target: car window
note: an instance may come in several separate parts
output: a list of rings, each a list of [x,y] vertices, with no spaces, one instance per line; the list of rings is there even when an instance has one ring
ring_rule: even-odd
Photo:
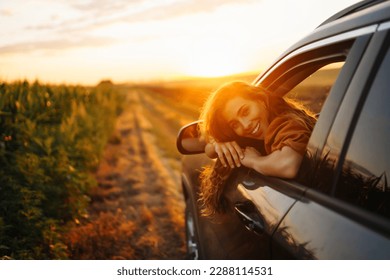
[[[345,62],[336,62],[324,66],[309,76],[291,90],[285,97],[297,101],[312,112],[318,115],[329,93],[331,88],[335,81],[341,69]]]
[[[381,215],[390,218],[390,188],[389,184],[390,168],[390,155],[388,146],[390,142],[390,112],[389,108],[390,100],[390,81],[389,77],[390,67],[390,51],[388,51],[380,67],[363,107],[349,145],[336,191],[336,196],[344,200]]]
[[[302,69],[301,73],[295,75],[300,76],[305,73],[309,73],[304,79],[290,90],[284,97],[286,99],[291,99],[303,105],[307,109],[313,113],[320,119],[321,110],[331,91],[346,61],[341,61],[325,63],[323,61],[319,61],[319,66],[310,64],[306,65]],[[302,162],[296,181],[303,185],[312,187],[317,180],[316,175],[317,165],[318,165],[309,151],[307,151]],[[331,185],[326,180],[321,184],[316,184],[316,188],[322,192],[326,192],[326,188]],[[332,178],[331,176],[327,176],[327,180]],[[312,71],[313,68],[319,70]]]
[[[332,48],[335,51],[344,49],[344,59],[325,64],[295,88],[288,94],[291,95],[301,86],[304,88],[312,88],[313,92],[319,94],[319,96],[312,96],[306,100],[303,97],[301,101],[318,114],[318,119],[312,132],[298,175],[295,179],[298,183],[324,193],[329,194],[331,193],[334,180],[334,164],[337,162],[329,158],[328,149],[325,149],[330,131],[332,127],[340,105],[346,93],[352,78],[370,41],[370,36],[363,36],[358,38],[350,46],[338,45]],[[309,83],[313,86],[307,86],[303,83]],[[302,94],[310,96],[310,92]],[[323,83],[324,87],[319,86]]]

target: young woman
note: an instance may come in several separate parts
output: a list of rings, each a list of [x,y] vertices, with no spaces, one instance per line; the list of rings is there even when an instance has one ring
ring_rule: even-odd
[[[207,142],[205,152],[210,158],[219,158],[212,168],[206,168],[201,175],[201,189],[200,200],[203,205],[203,215],[212,215],[218,212],[222,212],[224,208],[222,195],[224,182],[229,175],[231,169],[242,165],[253,169],[265,175],[286,178],[294,178],[298,171],[312,130],[316,120],[313,115],[293,102],[280,97],[271,95],[261,88],[242,82],[233,82],[222,87],[210,95],[204,106],[201,115],[202,123],[202,132]],[[261,154],[253,147],[242,147],[236,142],[243,138],[250,138],[263,141],[265,154]]]

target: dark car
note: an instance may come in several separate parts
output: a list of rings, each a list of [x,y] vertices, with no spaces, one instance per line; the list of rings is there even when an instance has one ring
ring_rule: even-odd
[[[298,176],[292,180],[268,177],[244,167],[234,169],[227,181],[224,193],[231,210],[212,219],[201,216],[198,202],[199,180],[199,169],[213,162],[204,153],[204,144],[199,138],[197,121],[182,128],[177,139],[177,147],[183,155],[182,170],[182,184],[186,205],[186,224],[188,257],[197,259],[390,259],[390,184],[390,112],[390,1],[362,1],[336,14],[290,48],[269,68],[253,82],[264,87],[271,93],[298,100],[318,114],[318,120],[312,133]]]

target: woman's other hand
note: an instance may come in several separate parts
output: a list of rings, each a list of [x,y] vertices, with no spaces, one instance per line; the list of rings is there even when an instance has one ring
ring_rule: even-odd
[[[241,163],[245,166],[249,168],[253,168],[254,166],[254,162],[259,159],[262,155],[253,147],[246,147],[244,151],[244,157],[241,161]]]
[[[298,172],[303,156],[288,146],[284,146],[281,150],[277,150],[266,156],[262,156],[257,150],[252,147],[247,147],[244,152],[246,156],[240,161],[245,167],[251,168],[264,175],[269,176],[273,176],[290,179],[294,178]]]
[[[220,142],[222,143],[215,142],[207,144],[206,149],[206,153],[208,156],[213,158],[218,157],[223,165],[225,166],[229,165],[232,168],[241,166],[241,161],[244,157],[244,153],[240,146],[234,141],[230,142]]]

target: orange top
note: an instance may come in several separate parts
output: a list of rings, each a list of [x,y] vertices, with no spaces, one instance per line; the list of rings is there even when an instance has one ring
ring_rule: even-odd
[[[265,135],[264,143],[266,152],[269,154],[276,150],[279,150],[285,146],[289,146],[297,152],[302,155],[304,155],[306,148],[308,142],[311,134],[311,130],[305,122],[293,114],[286,114],[279,116],[275,117],[270,123]]]

